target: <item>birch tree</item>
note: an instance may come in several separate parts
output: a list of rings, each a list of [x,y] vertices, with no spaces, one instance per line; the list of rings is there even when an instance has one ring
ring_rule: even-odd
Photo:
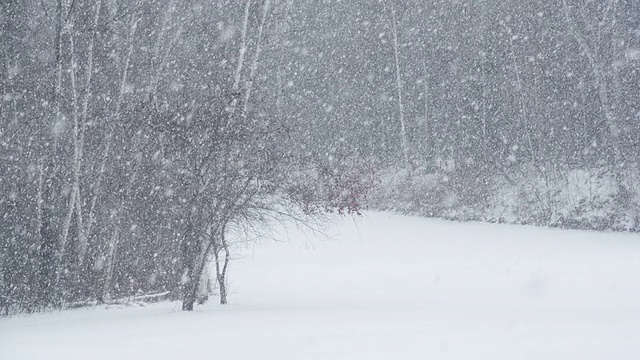
[[[383,4],[388,14],[391,31],[394,56],[395,73],[398,111],[401,133],[400,132],[402,153],[405,167],[410,178],[412,175],[412,166],[410,156],[409,142],[407,136],[407,127],[405,117],[405,112],[403,98],[403,83],[401,71],[400,56],[401,46],[399,38],[398,22],[396,8],[392,1],[387,10],[387,3],[386,0]]]

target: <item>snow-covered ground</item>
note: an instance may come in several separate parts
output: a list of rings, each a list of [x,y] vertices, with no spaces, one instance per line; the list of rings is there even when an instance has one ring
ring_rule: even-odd
[[[290,229],[287,240],[279,243],[267,242],[247,250],[231,267],[230,306],[210,304],[192,313],[180,312],[178,304],[166,303],[144,307],[84,309],[66,312],[0,319],[0,360],[40,359],[110,359],[396,359],[640,359],[640,235],[569,231],[486,224],[462,224],[369,212],[362,219],[341,219],[327,231],[338,234],[332,240],[315,238]]]

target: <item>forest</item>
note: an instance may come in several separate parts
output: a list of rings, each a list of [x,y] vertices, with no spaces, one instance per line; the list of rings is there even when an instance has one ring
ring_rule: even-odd
[[[270,222],[288,219],[312,228],[327,213],[356,217],[362,209],[388,210],[461,221],[482,221],[597,230],[640,231],[640,2],[635,0],[473,1],[453,0],[1,0],[0,5],[0,315],[105,303],[122,298],[159,296],[182,301],[184,311],[205,300],[210,276],[225,303],[226,271],[234,246],[260,238]],[[217,266],[211,277],[205,269],[210,262]]]

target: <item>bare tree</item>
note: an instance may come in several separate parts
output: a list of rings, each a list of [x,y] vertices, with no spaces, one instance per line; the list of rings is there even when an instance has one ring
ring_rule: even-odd
[[[566,0],[562,0],[564,16],[571,34],[580,47],[581,52],[587,59],[590,66],[593,82],[598,94],[602,119],[595,127],[600,128],[603,124],[607,128],[613,154],[613,166],[612,170],[618,185],[622,188],[624,184],[624,177],[622,171],[624,161],[621,148],[621,127],[612,96],[612,87],[609,80],[611,75],[608,70],[614,70],[614,76],[616,66],[610,62],[612,49],[606,47],[611,44],[611,37],[616,31],[618,0],[609,0],[592,4],[580,1],[577,5],[570,6]]]
[[[403,83],[401,71],[400,56],[400,48],[398,22],[396,8],[392,2],[387,10],[387,4],[386,0],[383,4],[386,10],[389,14],[389,22],[393,39],[392,40],[394,54],[397,100],[400,126],[401,128],[401,138],[402,150],[405,168],[409,177],[412,177],[412,165],[410,157],[410,152],[407,134],[407,127],[405,117],[405,112],[403,98]]]

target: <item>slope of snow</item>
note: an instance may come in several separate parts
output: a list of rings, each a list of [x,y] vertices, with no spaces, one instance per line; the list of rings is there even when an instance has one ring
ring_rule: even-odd
[[[482,224],[462,224],[369,212],[362,219],[341,219],[327,231],[337,234],[333,239],[318,239],[291,228],[280,243],[267,242],[243,252],[231,266],[230,305],[224,307],[212,304],[184,314],[175,303],[115,309],[94,308],[58,313],[0,319],[0,360],[30,359],[226,359],[608,359],[637,359],[640,355],[640,235],[613,234]]]

